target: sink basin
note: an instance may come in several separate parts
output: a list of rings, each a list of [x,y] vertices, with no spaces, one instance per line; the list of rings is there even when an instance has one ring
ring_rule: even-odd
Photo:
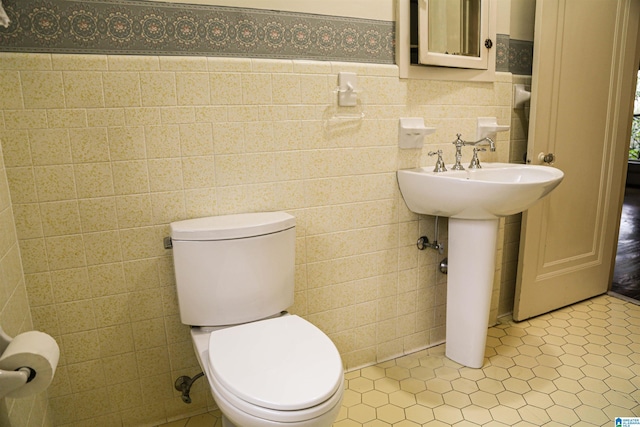
[[[493,288],[499,218],[526,210],[554,189],[563,179],[563,172],[553,167],[500,163],[483,163],[482,168],[460,171],[432,172],[433,167],[401,170],[397,173],[400,189],[409,209],[416,213],[448,217],[448,263],[446,325],[446,356],[456,362],[468,367],[479,368],[483,366],[489,317]]]
[[[562,181],[564,175],[561,170],[548,166],[543,166],[501,163],[483,163],[481,169],[457,171],[433,172],[431,167],[427,167],[398,171],[397,176],[401,192],[409,209],[415,213],[463,219],[481,220],[495,219],[524,211],[550,192]]]

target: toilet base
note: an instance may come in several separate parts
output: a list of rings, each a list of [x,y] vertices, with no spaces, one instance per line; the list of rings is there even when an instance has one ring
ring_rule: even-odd
[[[237,427],[234,423],[225,416],[227,415],[222,414],[222,427]]]
[[[210,382],[212,394],[222,414],[222,419],[223,427],[331,427],[338,416],[341,409],[342,397],[342,392],[339,391],[339,397],[331,409],[317,417],[310,419],[288,422],[273,421],[248,414],[240,410],[234,406],[216,391],[215,381]],[[228,413],[231,417],[229,419]]]

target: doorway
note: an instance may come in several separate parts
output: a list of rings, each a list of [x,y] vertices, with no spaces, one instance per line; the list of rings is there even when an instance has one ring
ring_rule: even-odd
[[[635,99],[628,168],[624,200],[621,217],[616,257],[610,293],[640,305],[640,71],[639,71],[635,95]]]

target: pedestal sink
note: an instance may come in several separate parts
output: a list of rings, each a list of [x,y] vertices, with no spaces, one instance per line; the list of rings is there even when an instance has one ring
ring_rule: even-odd
[[[449,232],[446,337],[446,356],[465,366],[479,369],[483,365],[495,265],[496,246],[499,218],[526,210],[552,191],[563,180],[564,172],[552,167],[502,163],[483,163],[482,168],[459,171],[433,172],[429,167],[397,171],[400,190],[407,205],[414,213],[449,217]]]

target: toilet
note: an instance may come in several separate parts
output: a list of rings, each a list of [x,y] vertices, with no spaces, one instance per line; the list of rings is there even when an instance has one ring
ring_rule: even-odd
[[[266,426],[307,427],[328,427],[335,421],[341,408],[344,380],[342,361],[335,345],[321,330],[301,317],[285,312],[293,304],[295,257],[295,217],[283,212],[268,212],[218,216],[178,221],[170,224],[179,308],[182,323],[190,326],[195,353],[209,383],[212,394],[222,413],[224,427],[262,427]]]

